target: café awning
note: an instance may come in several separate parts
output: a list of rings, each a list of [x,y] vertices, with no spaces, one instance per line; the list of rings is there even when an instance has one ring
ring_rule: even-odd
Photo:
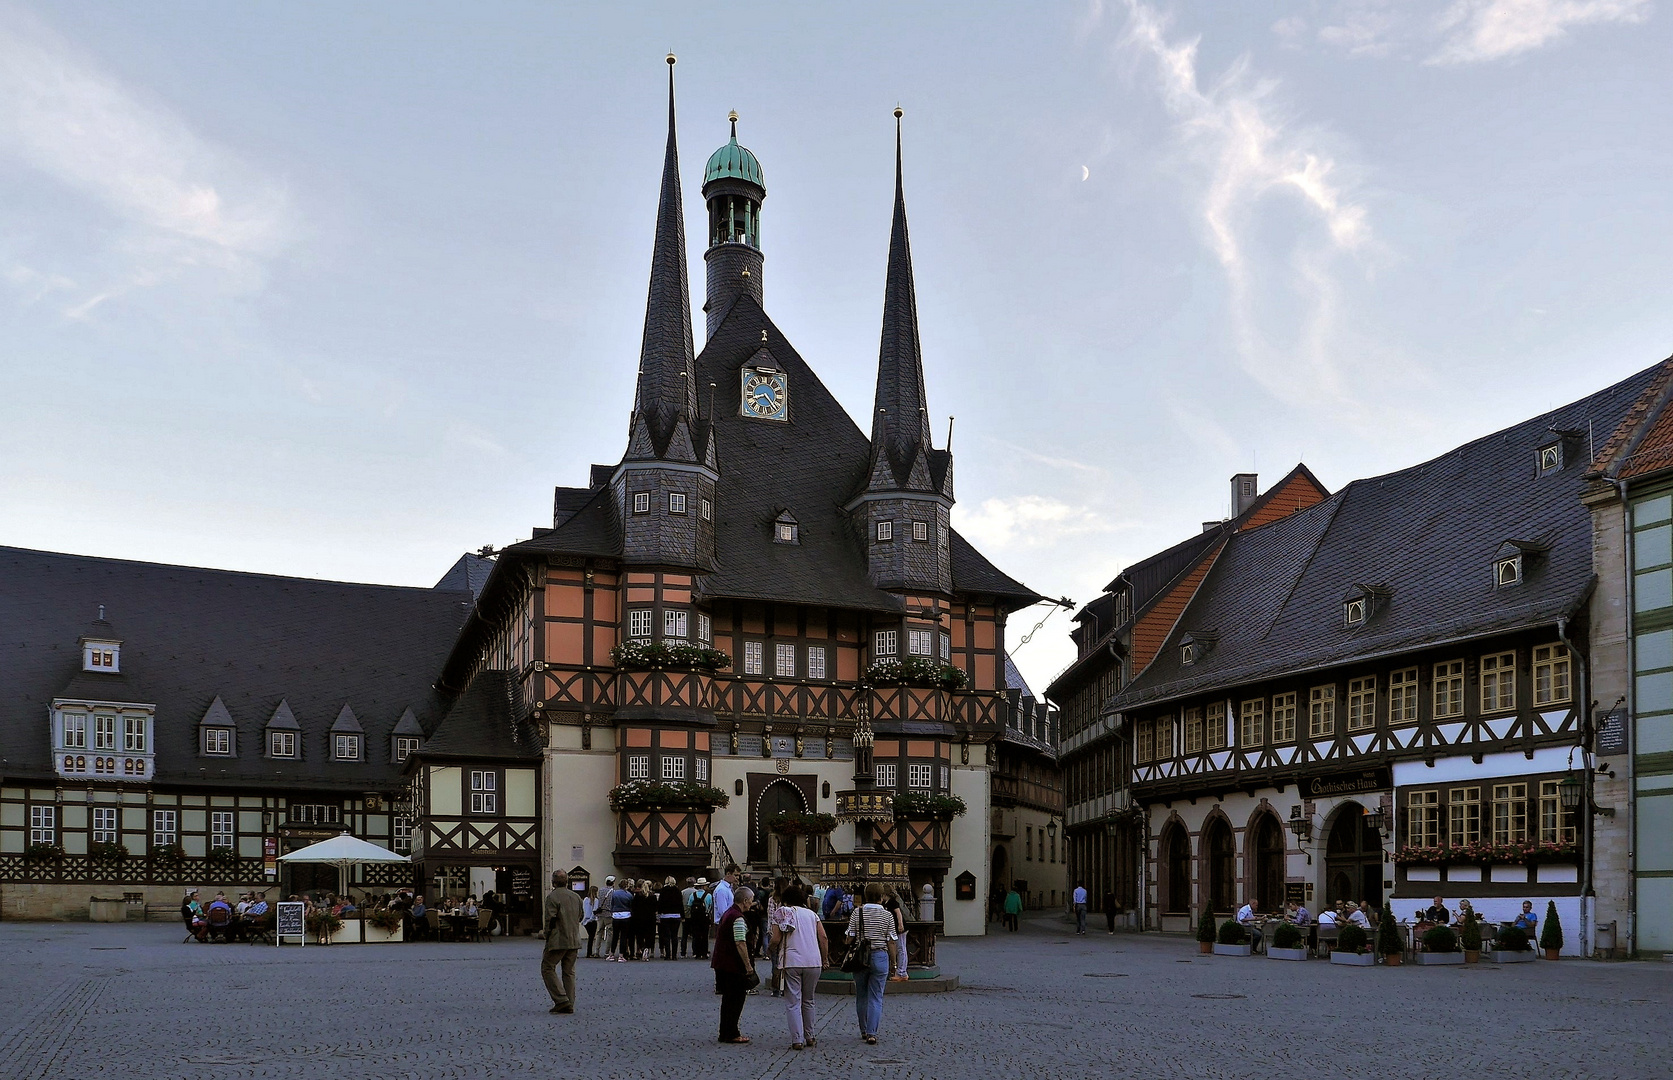
[[[410,861],[408,857],[346,833],[279,856],[278,862],[329,864],[342,868],[363,863],[405,863]]]

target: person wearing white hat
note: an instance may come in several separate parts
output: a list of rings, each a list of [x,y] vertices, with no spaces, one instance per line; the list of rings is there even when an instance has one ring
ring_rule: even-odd
[[[687,934],[692,944],[692,955],[699,959],[708,959],[710,955],[710,933],[713,916],[713,890],[705,877],[698,877],[694,884],[691,898],[687,906],[688,916],[686,922]]]

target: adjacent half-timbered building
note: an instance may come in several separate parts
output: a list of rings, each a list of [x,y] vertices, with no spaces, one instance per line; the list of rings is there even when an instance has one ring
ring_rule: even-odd
[[[1268,525],[1325,499],[1330,493],[1306,467],[1300,464],[1262,493],[1256,473],[1239,473],[1230,478],[1230,517],[1204,523],[1200,533],[1122,570],[1099,597],[1078,611],[1071,637],[1077,648],[1076,660],[1056,678],[1046,692],[1064,718],[1059,760],[1066,792],[1068,875],[1088,888],[1090,906],[1100,912],[1112,901],[1118,926],[1135,929],[1147,925],[1143,818],[1129,790],[1135,733],[1123,714],[1108,708],[1111,698],[1154,661],[1232,535]]]
[[[828,835],[773,829],[796,816],[835,812],[835,791],[850,787],[856,718],[870,715],[878,786],[892,791],[963,798],[966,814],[879,830],[878,847],[905,849],[918,885],[969,872],[981,885],[966,899],[945,902],[949,933],[983,932],[992,745],[1007,724],[1002,648],[1007,615],[1040,598],[995,568],[951,527],[952,454],[932,444],[898,150],[874,409],[862,425],[850,418],[764,309],[762,208],[767,193],[760,161],[733,137],[707,160],[702,186],[707,226],[706,342],[694,348],[671,82],[668,140],[656,219],[648,300],[626,451],[615,464],[593,466],[586,486],[556,489],[552,526],[502,551],[442,676],[444,691],[468,694],[483,678],[507,679],[513,718],[532,724],[543,744],[544,865],[657,878],[710,873],[733,861],[762,872],[815,874],[824,846],[852,843],[849,824]]]
[[[1428,897],[1467,898],[1488,918],[1508,918],[1524,899],[1554,900],[1570,932],[1565,952],[1589,951],[1593,914],[1587,878],[1594,820],[1572,797],[1588,767],[1587,654],[1595,579],[1591,514],[1583,503],[1594,433],[1614,431],[1656,373],[1652,370],[1401,472],[1354,482],[1317,504],[1229,537],[1149,666],[1108,702],[1134,731],[1129,790],[1145,825],[1148,900],[1160,926],[1183,929],[1204,908],[1225,914],[1247,899],[1268,911],[1290,898],[1317,907],[1338,901],[1390,901],[1406,917]]]
[[[990,914],[996,914],[1008,889],[1016,888],[1027,906],[1054,908],[1065,902],[1072,885],[1067,880],[1068,837],[1063,831],[1063,792],[1057,754],[1060,714],[1036,696],[1007,655],[1005,671],[1011,707],[1006,725],[996,743],[992,780]]]
[[[401,815],[406,759],[441,719],[445,703],[432,686],[472,603],[469,591],[348,584],[2,548],[0,552],[0,912],[6,917],[85,917],[90,894],[173,911],[183,888],[298,891],[410,884],[408,868],[365,867],[344,882],[335,868],[279,865],[277,855],[346,832],[404,851],[412,822]]]

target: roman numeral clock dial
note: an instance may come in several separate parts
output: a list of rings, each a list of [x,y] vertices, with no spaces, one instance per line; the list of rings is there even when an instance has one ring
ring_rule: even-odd
[[[768,420],[784,421],[788,419],[788,391],[786,374],[772,369],[745,367],[742,371],[741,415]]]

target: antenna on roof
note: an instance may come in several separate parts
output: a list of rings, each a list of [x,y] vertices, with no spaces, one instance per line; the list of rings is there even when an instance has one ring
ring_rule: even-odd
[[[952,443],[954,422],[956,417],[949,415],[948,433],[945,448],[950,454]]]

